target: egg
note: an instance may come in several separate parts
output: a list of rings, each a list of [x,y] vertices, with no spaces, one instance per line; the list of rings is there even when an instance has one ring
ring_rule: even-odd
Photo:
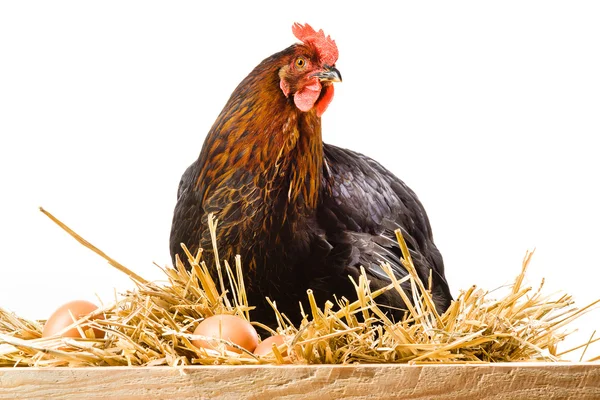
[[[289,340],[290,337],[285,335],[274,335],[264,340],[258,345],[254,351],[254,355],[261,356],[273,355],[272,348],[273,344],[279,346],[285,343],[287,338]],[[287,348],[281,352],[283,356],[287,356]]]
[[[47,320],[43,328],[42,337],[47,337],[54,336],[79,319],[98,309],[96,305],[88,301],[82,300],[74,300],[63,305],[56,310]],[[61,337],[81,338],[82,336],[76,327],[74,327],[60,334]],[[104,338],[105,331],[93,328],[95,338]],[[89,329],[86,322],[79,326],[84,332]],[[101,314],[93,318],[95,319],[104,319],[104,316]]]
[[[219,339],[223,339],[234,343],[250,352],[254,351],[258,344],[258,334],[252,325],[246,319],[232,315],[221,314],[209,317],[200,322],[194,331],[193,335],[200,335]],[[219,349],[219,342],[215,341],[207,341],[200,339],[195,339],[191,342],[197,347],[201,347],[209,349]],[[230,351],[241,353],[239,349],[226,345],[225,348]]]

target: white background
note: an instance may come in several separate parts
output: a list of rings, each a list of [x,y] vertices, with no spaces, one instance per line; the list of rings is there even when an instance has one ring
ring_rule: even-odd
[[[517,275],[526,250],[536,248],[527,283],[536,286],[545,277],[548,294],[559,290],[572,294],[582,306],[600,297],[597,281],[600,215],[598,190],[600,114],[600,8],[599,2],[538,1],[401,3],[393,10],[388,3],[310,2],[243,2],[208,6],[200,2],[21,2],[0,4],[0,306],[30,318],[45,318],[61,303],[76,298],[111,300],[115,293],[134,287],[126,277],[70,238],[37,210],[42,205],[100,248],[147,279],[161,279],[161,272],[152,264],[169,265],[168,236],[180,173],[197,157],[206,134],[234,87],[261,60],[295,42],[290,28],[293,22],[306,22],[334,37],[341,53],[337,65],[344,79],[323,119],[324,141],[366,153],[390,169],[418,193],[430,216],[438,246],[445,257],[448,279],[455,295],[474,283],[489,290],[510,282]],[[599,324],[598,310],[572,326],[580,330],[568,343],[583,342]]]

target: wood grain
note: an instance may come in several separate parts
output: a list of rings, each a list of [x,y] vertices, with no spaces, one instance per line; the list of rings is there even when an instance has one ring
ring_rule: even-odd
[[[423,365],[285,366],[206,366],[178,368],[162,367],[101,367],[79,368],[0,368],[0,399],[209,399],[213,398],[232,399],[363,399],[386,398],[421,399],[582,399],[600,399],[600,363],[507,363],[503,364],[455,365]]]

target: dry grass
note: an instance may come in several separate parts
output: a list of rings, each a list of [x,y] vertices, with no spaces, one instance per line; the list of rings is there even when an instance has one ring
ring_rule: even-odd
[[[548,297],[542,293],[543,284],[536,290],[523,286],[527,266],[532,254],[526,254],[522,269],[508,293],[498,299],[492,299],[489,293],[474,286],[462,292],[442,316],[436,312],[429,292],[417,276],[403,239],[398,232],[398,239],[405,255],[403,262],[410,274],[399,282],[388,269],[392,284],[387,287],[371,293],[365,273],[355,284],[358,300],[351,303],[343,298],[336,304],[317,305],[311,292],[307,293],[311,309],[303,311],[305,318],[300,327],[292,326],[284,315],[280,314],[272,303],[280,324],[277,332],[288,335],[289,340],[267,357],[257,357],[243,349],[241,354],[226,351],[222,345],[219,351],[196,348],[192,343],[194,328],[202,319],[215,314],[235,314],[247,319],[249,308],[245,293],[241,260],[236,257],[233,267],[225,260],[215,262],[219,277],[215,283],[200,255],[187,254],[191,271],[186,270],[184,262],[178,260],[174,268],[161,268],[167,279],[166,285],[150,282],[135,274],[99,250],[46,211],[41,210],[81,243],[103,257],[113,266],[130,276],[137,288],[96,312],[104,314],[105,319],[90,320],[90,315],[73,323],[89,335],[87,339],[41,338],[43,321],[29,321],[0,308],[0,366],[100,366],[129,365],[144,366],[161,365],[294,363],[299,364],[340,363],[463,363],[525,361],[557,361],[568,352],[587,347],[598,340],[593,338],[574,349],[559,354],[557,346],[566,337],[565,328],[574,320],[597,305],[600,300],[580,309],[575,307],[570,295]],[[387,290],[398,290],[411,305],[403,321],[391,322],[377,303],[377,296]],[[415,295],[411,303],[399,284],[408,280]],[[93,339],[92,327],[105,330],[105,339]],[[216,221],[210,220],[209,225],[215,243]]]

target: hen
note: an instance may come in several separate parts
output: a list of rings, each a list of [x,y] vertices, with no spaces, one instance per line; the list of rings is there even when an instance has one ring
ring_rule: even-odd
[[[246,287],[250,304],[257,307],[251,317],[269,325],[275,325],[274,314],[264,296],[276,300],[279,309],[296,323],[300,320],[299,302],[305,301],[307,289],[311,288],[319,302],[344,296],[351,300],[357,296],[348,276],[357,277],[363,265],[373,290],[388,284],[390,280],[381,267],[381,261],[388,261],[398,279],[408,274],[400,262],[401,253],[393,232],[400,227],[407,242],[419,276],[426,283],[431,277],[433,298],[439,312],[447,309],[452,298],[445,277],[442,257],[435,245],[426,212],[414,192],[399,179],[375,161],[361,154],[322,143],[321,118],[334,96],[333,83],[343,80],[335,66],[339,52],[333,39],[308,25],[294,24],[291,31],[300,42],[263,60],[236,88],[208,133],[198,159],[187,168],[180,181],[170,237],[170,250],[174,261],[177,254],[182,255],[181,242],[194,252],[200,247],[210,250],[211,244],[206,215],[213,212],[219,220],[218,239],[220,257],[229,260],[240,253],[245,270]],[[397,318],[406,305],[394,290],[377,299]],[[204,256],[210,266],[212,253],[205,252]]]

